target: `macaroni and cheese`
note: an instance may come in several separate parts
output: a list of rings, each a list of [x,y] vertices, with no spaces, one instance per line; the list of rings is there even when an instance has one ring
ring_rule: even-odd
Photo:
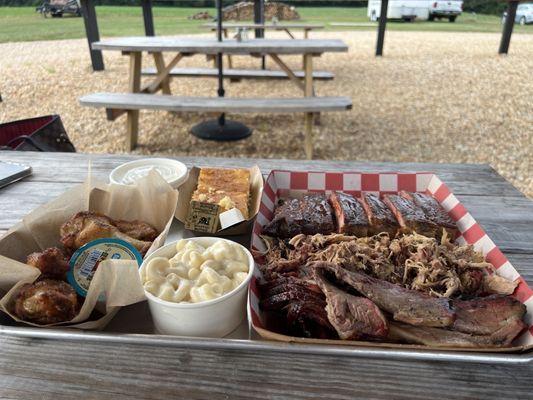
[[[143,272],[143,283],[145,290],[163,300],[179,303],[198,303],[218,298],[236,288],[247,278],[249,270],[248,256],[238,244],[234,244],[223,240],[219,240],[208,247],[201,246],[198,242],[182,239],[176,243],[176,253],[172,258],[156,257],[149,261]]]

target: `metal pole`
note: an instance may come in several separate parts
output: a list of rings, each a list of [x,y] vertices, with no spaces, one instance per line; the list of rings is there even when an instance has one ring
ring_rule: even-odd
[[[89,46],[91,62],[92,62],[92,67],[94,71],[100,71],[104,70],[104,64],[101,50],[92,50],[92,43],[96,42],[100,40],[96,14],[94,4],[92,0],[81,0],[81,5],[85,28],[87,38]]]
[[[222,52],[217,54],[218,74],[218,97],[224,97],[225,93],[223,79],[223,56]],[[216,0],[217,10],[217,38],[219,42],[222,42],[222,0]],[[225,124],[225,115],[223,112],[219,117],[219,125],[222,126]]]
[[[506,54],[508,53],[511,37],[513,31],[515,20],[517,7],[519,2],[518,0],[510,0],[508,4],[507,10],[507,14],[502,34],[499,50],[499,54]]]
[[[155,36],[152,8],[152,4],[151,0],[141,0],[142,9],[143,13],[143,17],[145,30],[145,35],[148,36]]]
[[[264,22],[264,0],[255,0],[254,5],[254,23],[261,24],[265,23]],[[264,29],[256,29],[255,32],[255,37],[258,38],[264,38]],[[262,56],[262,69],[266,69],[266,60],[265,56]]]
[[[385,32],[387,19],[388,5],[388,0],[381,0],[381,7],[379,23],[378,28],[378,35],[376,49],[376,56],[383,56],[383,49]]]

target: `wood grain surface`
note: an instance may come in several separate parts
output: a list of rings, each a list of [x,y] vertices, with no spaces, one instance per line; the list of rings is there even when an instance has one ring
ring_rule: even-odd
[[[283,71],[277,70],[247,69],[230,69],[224,68],[224,77],[228,79],[289,79],[288,75]],[[173,77],[205,77],[218,78],[218,69],[214,68],[173,68],[169,75]],[[314,80],[330,80],[334,79],[334,75],[332,72],[324,71],[313,71],[312,75]],[[157,75],[157,71],[156,68],[147,68],[142,70],[142,75]],[[304,78],[304,71],[293,71],[297,78]]]
[[[191,54],[216,54],[220,53],[229,54],[266,54],[270,53],[283,54],[321,54],[325,52],[348,52],[348,47],[341,39],[252,39],[240,41],[232,39],[226,39],[222,42],[218,42],[215,38],[186,38],[164,37],[121,37],[103,40],[92,44],[92,50],[105,50],[135,52],[179,52]]]
[[[315,24],[295,23],[297,24],[285,23],[276,24],[270,23],[240,23],[224,22],[222,26],[223,29],[236,29],[240,28],[249,29],[260,29],[281,30],[288,29],[299,30],[297,29],[303,30],[324,29],[326,25],[322,24]],[[202,27],[216,29],[218,25],[215,23],[207,23],[202,25]]]
[[[409,361],[282,353],[273,351],[205,350],[132,344],[114,344],[22,338],[0,335],[0,399],[68,399],[77,398],[100,399],[298,399],[309,398],[332,399],[532,399],[533,364],[529,363],[518,366],[449,362]],[[529,283],[533,281],[533,204],[487,165],[345,162],[231,159],[180,157],[188,166],[247,166],[258,164],[265,174],[271,169],[347,171],[429,171],[437,173],[464,204]],[[30,164],[35,171],[31,177],[0,190],[0,234],[33,209],[85,179],[90,159],[93,176],[104,180],[115,166],[139,157],[124,155],[101,155],[0,152],[0,160]]]
[[[81,96],[79,101],[82,106],[101,107],[113,109],[142,110],[164,110],[176,112],[216,112],[245,113],[285,113],[308,112],[346,111],[352,107],[352,100],[347,97],[311,97],[289,98],[240,98],[218,97],[188,97],[168,95],[157,95],[138,93],[95,93]]]

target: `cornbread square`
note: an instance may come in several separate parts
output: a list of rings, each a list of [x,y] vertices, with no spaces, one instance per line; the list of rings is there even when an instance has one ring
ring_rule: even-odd
[[[207,168],[202,168],[199,174],[197,187],[192,197],[192,200],[209,203],[217,204],[225,211],[235,207],[242,213],[244,218],[248,219],[249,215],[250,179],[250,174],[249,170],[243,169],[229,169]]]

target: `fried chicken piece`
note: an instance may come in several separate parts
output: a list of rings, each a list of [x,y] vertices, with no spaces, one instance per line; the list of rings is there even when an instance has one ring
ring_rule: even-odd
[[[43,277],[64,280],[69,268],[68,260],[61,250],[56,247],[52,247],[40,252],[35,252],[30,254],[27,258],[26,263],[39,269]]]
[[[61,236],[60,241],[67,249],[74,251],[89,242],[101,238],[116,238],[124,240],[131,244],[143,255],[147,252],[151,245],[153,240],[158,234],[155,228],[144,222],[136,221],[116,221],[102,214],[91,212],[79,212],[61,226],[60,231]]]
[[[149,224],[145,222],[137,220],[131,221],[120,220],[116,220],[115,225],[121,232],[135,239],[143,241],[147,241],[151,242],[155,240],[159,234],[156,229]]]
[[[31,322],[44,325],[68,321],[74,318],[78,311],[78,298],[73,288],[65,282],[51,279],[44,279],[32,284],[27,284],[22,287],[17,297],[15,305],[15,313],[20,319]]]

